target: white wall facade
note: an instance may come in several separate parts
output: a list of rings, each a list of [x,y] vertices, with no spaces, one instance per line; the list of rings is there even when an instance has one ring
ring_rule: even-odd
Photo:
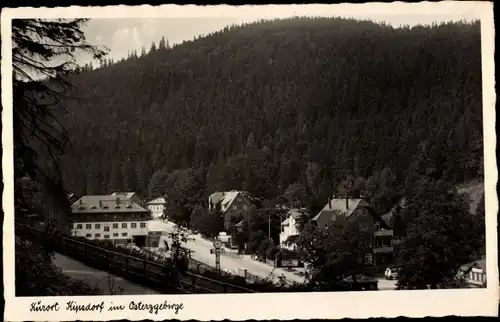
[[[288,225],[284,226],[283,224],[282,226],[282,230],[280,234],[280,246],[283,248],[289,249],[291,250],[295,249],[295,245],[286,245],[285,242],[290,236],[294,236],[299,234],[298,227],[298,225],[295,219],[291,216],[289,216],[288,219]]]
[[[481,286],[485,285],[486,281],[486,275],[484,271],[482,269],[473,267],[467,275],[466,277],[466,281],[470,284],[477,286]]]
[[[126,239],[131,238],[134,236],[148,236],[148,228],[147,221],[124,221],[120,222],[79,222],[73,223],[72,236],[85,237],[89,239]]]
[[[151,212],[152,218],[160,218],[164,213],[165,205],[161,204],[148,204],[147,207],[147,209]]]

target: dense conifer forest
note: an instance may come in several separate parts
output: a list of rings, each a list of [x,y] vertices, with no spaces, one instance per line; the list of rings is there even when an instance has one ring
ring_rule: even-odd
[[[228,27],[218,32],[173,46],[164,39],[120,61],[103,60],[100,66],[85,65],[72,79],[78,99],[65,101],[67,112],[62,121],[72,139],[72,147],[62,158],[66,188],[80,195],[110,193],[116,190],[136,191],[147,198],[167,194],[171,203],[181,205],[187,218],[196,204],[204,205],[207,195],[217,190],[238,189],[246,190],[263,199],[274,199],[284,196],[314,210],[323,205],[332,192],[341,192],[346,177],[352,178],[349,193],[375,192],[380,185],[402,194],[421,172],[455,184],[482,177],[483,168],[480,24],[463,22],[400,28],[369,22],[331,18],[293,18]]]

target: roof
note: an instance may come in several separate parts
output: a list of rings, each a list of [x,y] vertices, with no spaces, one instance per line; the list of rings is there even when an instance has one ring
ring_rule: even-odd
[[[484,258],[480,260],[479,260],[469,263],[462,265],[462,268],[468,270],[474,267],[482,269],[485,273],[486,271],[486,259]]]
[[[287,218],[280,224],[284,226],[285,226],[289,224],[289,219],[290,217],[296,220],[305,216],[306,216],[306,211],[305,209],[301,209],[293,208],[289,210],[287,214]]]
[[[165,204],[166,202],[165,198],[161,197],[159,198],[157,198],[148,202],[147,204],[149,205],[150,204]]]
[[[381,218],[385,224],[389,227],[392,227],[391,223],[392,219],[393,216],[398,209],[401,209],[405,207],[406,203],[406,197],[405,199],[404,197],[400,199],[398,203],[397,203],[386,213],[381,216]]]
[[[129,199],[137,193],[134,192],[114,192],[110,195],[113,196],[125,197],[123,198],[128,199]]]
[[[341,213],[347,217],[351,215],[358,206],[362,199],[358,198],[348,198],[348,208],[346,208],[346,198],[332,198],[325,206],[312,220],[317,222],[319,226],[324,226],[328,222],[334,220],[336,214]]]
[[[150,212],[138,204],[129,199],[122,199],[120,195],[87,195],[89,196],[84,196],[71,205],[72,213],[116,213],[139,212]]]
[[[213,204],[217,204],[222,198],[224,194],[224,192],[215,192],[210,195],[209,198],[212,202]]]
[[[212,202],[214,205],[220,203],[221,207],[221,211],[224,212],[229,208],[238,195],[243,195],[246,199],[247,195],[246,192],[233,190],[232,191],[222,192],[218,192],[212,193],[209,197],[209,198]]]

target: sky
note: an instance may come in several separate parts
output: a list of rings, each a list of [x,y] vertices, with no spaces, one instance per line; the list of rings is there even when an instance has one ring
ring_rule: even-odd
[[[385,3],[386,7],[369,7],[365,5],[294,5],[272,6],[242,6],[238,7],[222,6],[211,7],[181,6],[176,6],[175,10],[149,9],[137,10],[134,18],[123,17],[115,18],[104,18],[100,17],[92,18],[83,29],[90,43],[97,45],[104,45],[110,49],[108,57],[117,60],[128,55],[129,51],[136,50],[140,52],[143,45],[148,51],[153,41],[157,44],[163,35],[172,45],[220,30],[229,25],[246,23],[263,19],[284,18],[296,16],[316,16],[331,17],[335,16],[347,18],[364,19],[391,24],[395,27],[406,25],[414,26],[420,24],[429,24],[446,21],[473,20],[476,16],[474,10],[468,9],[455,9],[459,7],[438,7],[419,9],[420,7],[398,7],[404,9],[397,9],[393,6],[389,7]],[[160,16],[166,12],[168,16]],[[87,57],[80,60],[88,60]]]

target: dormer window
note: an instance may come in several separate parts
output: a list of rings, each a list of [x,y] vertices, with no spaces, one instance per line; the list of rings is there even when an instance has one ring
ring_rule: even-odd
[[[98,208],[94,205],[93,205],[89,208],[92,209],[96,209]]]
[[[118,205],[117,205],[113,208],[118,209],[121,207]]]
[[[130,205],[129,205],[125,208],[129,208],[129,209],[133,207]]]
[[[108,209],[108,207],[109,206],[105,205],[101,208]]]

